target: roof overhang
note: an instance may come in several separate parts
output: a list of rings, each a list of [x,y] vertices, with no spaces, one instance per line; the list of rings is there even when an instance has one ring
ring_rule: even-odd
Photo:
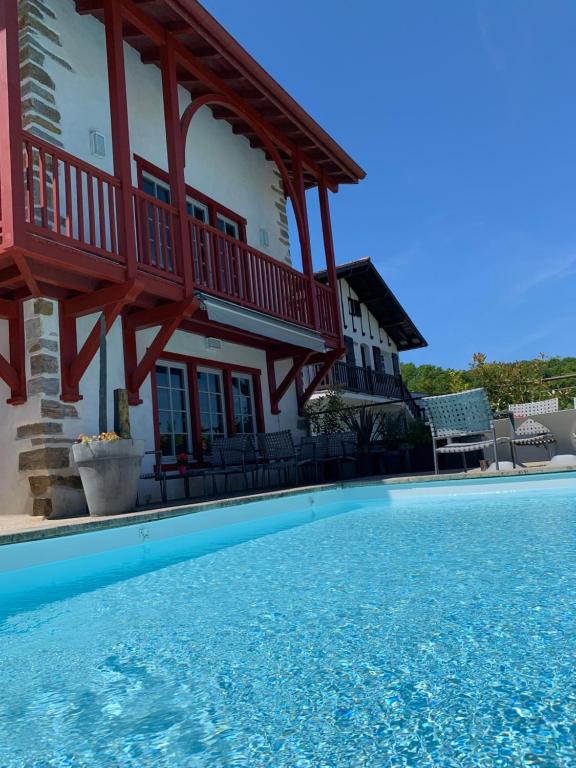
[[[395,343],[400,352],[429,346],[427,342],[400,303],[369,258],[365,258],[338,266],[336,270],[338,279],[345,279],[360,299]],[[327,283],[327,271],[316,272],[316,279],[322,282]]]
[[[133,17],[144,14],[158,30],[162,29],[176,45],[181,46],[203,67],[218,77],[246,104],[256,111],[262,119],[300,151],[326,179],[330,186],[357,182],[365,177],[365,172],[345,151],[254,59],[197,0],[123,0],[124,4],[133,9]],[[153,40],[132,23],[126,22],[124,26],[124,39],[140,52],[143,62],[153,64],[158,63],[160,58],[158,40]],[[246,136],[253,147],[262,148],[263,144],[249,125],[227,108],[213,107],[214,117],[230,122],[235,133]],[[208,94],[215,90],[200,78],[183,69],[179,74],[180,83],[194,98]],[[76,0],[77,11],[103,20],[103,0]],[[318,181],[309,164],[305,169],[305,184],[312,187]],[[287,153],[286,160],[289,166],[291,155]]]

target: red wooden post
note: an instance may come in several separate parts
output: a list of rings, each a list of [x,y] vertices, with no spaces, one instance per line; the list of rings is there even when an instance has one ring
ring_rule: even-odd
[[[114,173],[121,185],[118,196],[120,210],[118,217],[119,241],[119,250],[126,260],[127,276],[130,280],[136,275],[137,267],[132,205],[132,174],[130,148],[129,126],[124,58],[123,27],[121,0],[104,0],[104,17],[107,55],[114,166]]]
[[[8,246],[21,244],[25,233],[25,197],[21,105],[19,45],[18,0],[3,0],[0,4],[0,194],[3,245]]]
[[[344,347],[343,338],[342,322],[338,292],[338,280],[336,270],[334,247],[329,202],[328,189],[325,181],[323,178],[318,186],[320,208],[327,272],[329,285],[332,290],[332,299],[334,306],[334,315],[336,319],[340,346]]]
[[[302,161],[301,153],[298,150],[293,157],[293,165],[294,185],[299,199],[295,202],[300,208],[302,216],[302,227],[303,231],[300,236],[300,241],[303,271],[307,278],[309,283],[309,287],[311,315],[312,324],[315,329],[319,329],[319,318],[316,289],[312,259],[308,217]]]
[[[194,287],[194,279],[192,267],[192,259],[191,242],[186,199],[186,185],[184,169],[185,165],[185,138],[181,132],[177,76],[175,59],[172,49],[168,43],[161,47],[161,66],[169,174],[172,205],[178,209],[179,227],[180,261],[184,283],[185,295],[191,297]]]

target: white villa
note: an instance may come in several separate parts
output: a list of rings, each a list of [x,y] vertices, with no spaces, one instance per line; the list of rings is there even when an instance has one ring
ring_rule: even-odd
[[[0,367],[2,448],[0,485],[10,491],[10,512],[58,517],[80,512],[85,504],[76,470],[70,465],[69,448],[78,435],[98,433],[98,410],[100,318],[104,316],[108,351],[108,411],[112,420],[114,389],[129,391],[132,433],[171,465],[179,452],[188,452],[199,464],[211,436],[299,428],[299,414],[314,388],[300,389],[302,368],[313,364],[324,377],[345,349],[339,311],[343,300],[337,280],[328,199],[343,184],[356,184],[365,174],[337,143],[287,94],[196,0],[5,0],[0,5]],[[326,268],[322,275],[314,275],[306,200],[311,193],[319,195]],[[392,338],[390,353],[396,353],[397,333],[380,322],[365,339],[371,348]],[[141,498],[159,498],[152,481],[141,488]],[[289,233],[287,205],[292,207],[297,231]],[[392,374],[393,356],[381,358]]]

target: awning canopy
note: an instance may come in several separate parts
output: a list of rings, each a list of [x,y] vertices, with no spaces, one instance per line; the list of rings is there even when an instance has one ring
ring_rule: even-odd
[[[197,293],[197,297],[201,300],[210,321],[245,331],[258,336],[316,352],[326,352],[326,345],[324,339],[315,332],[269,316],[202,293]]]
[[[332,185],[355,183],[364,178],[365,173],[338,144],[247,52],[216,20],[197,0],[131,0],[132,7],[167,32],[209,73],[217,76],[279,134],[297,148],[316,166]],[[124,26],[124,39],[140,52],[143,62],[152,64],[160,62],[158,44],[134,25],[126,22]],[[230,123],[235,133],[245,136],[253,147],[261,148],[264,144],[243,119],[224,107],[213,107],[214,116]],[[193,98],[209,94],[213,89],[204,78],[198,77],[183,68],[179,73],[180,84],[190,92]],[[82,14],[91,14],[103,21],[103,0],[76,0],[77,11]],[[308,167],[305,171],[306,186],[313,186],[317,180]],[[287,167],[291,162],[291,153],[284,152]]]

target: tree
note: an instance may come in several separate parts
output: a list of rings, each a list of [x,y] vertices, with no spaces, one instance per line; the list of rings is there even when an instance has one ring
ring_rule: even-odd
[[[499,411],[506,410],[510,404],[527,402],[558,397],[562,408],[570,407],[576,394],[576,358],[572,357],[547,359],[543,354],[534,359],[509,362],[489,361],[485,353],[475,353],[468,370],[444,369],[438,366],[428,365],[416,366],[412,363],[402,364],[402,373],[408,389],[413,392],[422,392],[429,396],[447,394],[477,387],[485,388],[494,409]]]

